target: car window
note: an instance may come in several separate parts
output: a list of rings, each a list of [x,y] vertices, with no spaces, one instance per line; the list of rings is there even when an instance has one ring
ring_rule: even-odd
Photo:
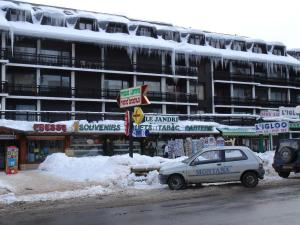
[[[210,163],[220,162],[221,160],[221,151],[215,150],[211,150],[213,151],[208,151],[201,154],[192,162],[192,165],[194,165]]]
[[[243,160],[247,159],[247,157],[245,153],[240,150],[236,149],[229,149],[225,150],[225,160],[226,162],[231,161],[236,161]]]

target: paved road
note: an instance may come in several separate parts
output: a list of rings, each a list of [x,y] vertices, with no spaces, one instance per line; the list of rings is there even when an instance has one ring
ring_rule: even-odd
[[[276,185],[261,185],[254,189],[248,189],[244,188],[239,185],[226,185],[215,187],[211,187],[193,188],[178,192],[172,192],[167,189],[156,192],[152,190],[150,196],[146,197],[147,193],[145,192],[143,197],[133,196],[120,197],[114,198],[110,196],[106,198],[93,199],[70,202],[65,202],[64,204],[54,203],[31,207],[26,207],[21,205],[12,207],[4,210],[0,212],[0,225],[7,225],[95,225],[183,225],[199,225],[203,224],[208,225],[216,225],[220,224],[225,225],[247,225],[251,224],[268,225],[299,224],[300,192],[300,180],[289,182],[282,181]]]

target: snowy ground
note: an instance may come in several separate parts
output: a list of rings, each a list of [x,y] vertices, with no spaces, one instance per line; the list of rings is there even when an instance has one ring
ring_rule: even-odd
[[[99,195],[115,194],[135,189],[160,189],[166,186],[159,184],[158,177],[158,172],[155,170],[149,173],[145,176],[136,176],[131,173],[131,168],[159,168],[165,164],[183,160],[185,157],[174,159],[167,159],[159,157],[152,157],[136,154],[131,158],[127,155],[113,156],[111,157],[103,156],[79,158],[69,157],[62,153],[58,153],[50,155],[40,166],[39,170],[27,171],[21,171],[15,175],[7,175],[4,173],[0,173],[0,203],[9,204],[15,202],[29,202],[55,200],[68,199],[78,197],[87,197]],[[262,154],[258,154],[264,161],[264,167],[266,171],[265,182],[280,179],[272,168],[272,164],[274,152],[267,152]]]

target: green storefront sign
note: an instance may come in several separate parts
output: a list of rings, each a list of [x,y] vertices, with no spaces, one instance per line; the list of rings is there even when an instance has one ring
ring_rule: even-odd
[[[120,132],[121,130],[121,126],[118,124],[99,124],[86,123],[82,124],[79,124],[78,127],[77,131],[80,132]]]
[[[300,129],[300,122],[296,122],[294,123],[289,123],[289,128],[292,130],[296,130]]]

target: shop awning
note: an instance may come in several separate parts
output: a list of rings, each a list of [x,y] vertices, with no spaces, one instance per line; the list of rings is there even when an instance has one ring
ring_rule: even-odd
[[[249,137],[254,136],[258,136],[260,135],[256,133],[255,127],[235,128],[237,127],[230,128],[232,127],[228,127],[224,128],[217,128],[221,133],[223,136],[232,137],[246,136]]]

